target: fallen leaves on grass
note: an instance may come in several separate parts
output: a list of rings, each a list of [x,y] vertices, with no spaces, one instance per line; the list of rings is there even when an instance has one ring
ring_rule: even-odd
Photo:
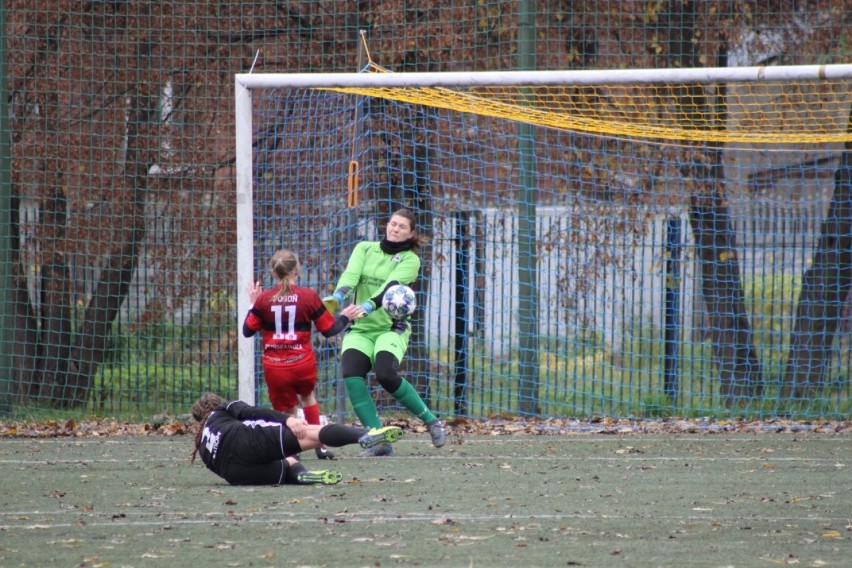
[[[603,417],[584,420],[567,418],[525,419],[502,416],[478,421],[465,419],[449,420],[448,424],[453,432],[463,432],[471,434],[494,435],[532,434],[543,435],[616,434],[661,434],[670,433],[677,434],[781,432],[852,433],[852,420],[818,420],[798,421],[786,419],[746,420],[724,420],[708,418],[687,419],[638,419]]]
[[[117,421],[113,419],[106,419],[83,421],[70,420],[61,422],[50,420],[27,422],[0,422],[0,437],[15,438],[93,437],[120,436],[138,436],[159,435],[166,436],[195,435],[195,424],[184,420],[167,420],[157,416],[158,420],[138,423]]]
[[[733,420],[706,418],[690,419],[636,419],[605,417],[595,417],[590,419],[554,418],[534,419],[499,415],[480,420],[457,418],[447,420],[449,435],[448,444],[463,444],[464,435],[491,436],[571,436],[605,434],[625,436],[633,434],[721,434],[788,433],[805,432],[823,434],[852,433],[852,420],[820,420],[798,421],[787,419],[749,420]],[[0,422],[0,437],[14,438],[88,437],[111,436],[171,436],[194,435],[196,426],[190,418],[174,418],[167,415],[158,415],[146,422],[123,422],[108,418],[83,421],[72,420],[62,421],[49,420],[25,422]],[[410,432],[423,433],[428,431],[420,420],[406,418],[388,420],[388,425],[396,425]]]

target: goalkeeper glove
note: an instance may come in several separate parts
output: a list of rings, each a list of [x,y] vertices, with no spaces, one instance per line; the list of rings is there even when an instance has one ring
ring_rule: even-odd
[[[340,305],[343,301],[343,294],[338,291],[329,296],[322,299],[322,303],[331,314],[335,314],[339,309]]]
[[[361,304],[362,314],[358,317],[362,318],[367,316],[375,310],[375,306],[371,299]]]

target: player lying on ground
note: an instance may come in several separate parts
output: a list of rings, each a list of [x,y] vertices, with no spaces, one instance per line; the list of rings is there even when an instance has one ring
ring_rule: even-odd
[[[195,449],[192,454],[192,463],[198,454],[206,467],[232,485],[336,484],[343,478],[341,473],[329,470],[309,471],[298,462],[299,452],[323,446],[338,447],[358,443],[363,449],[398,440],[404,434],[401,429],[394,426],[370,430],[334,424],[324,426],[310,425],[304,420],[267,408],[253,406],[241,401],[225,401],[220,395],[205,393],[192,405],[192,415],[200,424],[195,439]]]

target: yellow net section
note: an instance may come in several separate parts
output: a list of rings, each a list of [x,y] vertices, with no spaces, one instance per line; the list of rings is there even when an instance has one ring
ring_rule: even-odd
[[[810,82],[752,82],[717,84],[659,84],[580,86],[479,86],[465,89],[428,87],[373,88],[337,88],[336,91],[494,117],[571,131],[617,137],[634,137],[689,141],[755,144],[820,144],[852,141],[849,120],[849,109],[852,98],[852,80],[821,80]]]

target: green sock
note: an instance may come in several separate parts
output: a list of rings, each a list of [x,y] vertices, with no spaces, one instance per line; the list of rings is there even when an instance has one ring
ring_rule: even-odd
[[[344,380],[351,404],[354,410],[365,429],[382,428],[382,423],[379,417],[375,403],[366,385],[365,380],[361,377],[346,377]]]
[[[421,419],[424,423],[428,423],[436,419],[435,415],[429,410],[417,392],[413,387],[406,379],[402,379],[402,384],[392,395],[395,399],[408,409],[411,413]]]

